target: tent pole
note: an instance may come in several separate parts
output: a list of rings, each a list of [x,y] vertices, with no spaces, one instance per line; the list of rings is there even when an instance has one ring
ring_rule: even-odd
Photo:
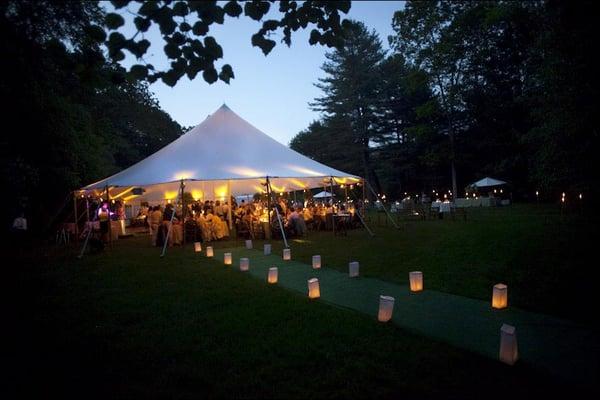
[[[277,216],[277,218],[282,235],[283,240],[286,248],[290,248],[289,247],[281,219],[281,216],[278,210],[277,205],[274,206]],[[268,190],[271,194],[272,192],[270,185],[270,181],[267,176],[267,180]],[[269,225],[270,227],[270,222]]]
[[[285,233],[281,219],[281,217],[277,207],[275,207],[280,228],[282,235],[283,240],[286,248],[290,248],[289,247],[285,234]]]
[[[267,198],[268,218],[269,229],[271,229],[271,213],[270,215],[271,209],[271,200],[270,185],[270,181],[268,176],[266,176],[266,182]]]
[[[364,177],[362,181],[363,193],[362,210],[362,214],[366,216],[365,212],[366,210],[366,188],[365,181]]]
[[[171,233],[172,229],[173,221],[175,214],[175,207],[173,207],[172,214],[169,223],[167,234],[165,240],[164,239],[163,249],[161,253],[160,257],[164,257],[166,250],[167,245],[170,238]]]
[[[361,215],[361,210],[360,212],[359,208],[355,208],[355,212],[356,214],[359,218],[362,224],[366,229],[371,237],[374,237],[375,235],[365,222],[363,215]],[[352,191],[350,192],[353,197],[353,201],[358,199],[353,193]],[[363,200],[363,206],[361,207],[364,212],[364,198]]]
[[[348,191],[347,184],[344,185],[345,193],[344,203],[347,207],[348,199]]]
[[[86,198],[86,214],[87,222],[90,222],[89,207],[89,199],[87,195]]]
[[[77,198],[76,192],[74,190],[73,192],[73,196],[74,212],[75,232],[75,242],[78,243],[79,236],[78,219]]]
[[[330,187],[331,195],[332,215],[332,230],[335,237],[335,221],[334,214],[335,216],[334,209],[334,202],[333,183],[333,177],[330,177]]]
[[[182,178],[180,185],[181,198],[182,210],[182,247],[184,247],[186,242],[186,232],[185,227],[186,209],[184,193],[185,183],[184,185],[184,181]]]
[[[98,215],[98,211],[102,205],[101,201],[94,212],[94,217],[91,222],[89,220],[88,222],[87,229],[88,229],[85,240],[79,255],[77,256],[80,260],[83,256],[87,247],[89,240],[91,234],[93,230],[93,223],[96,219]]]
[[[371,230],[367,225],[363,218],[357,208],[355,211],[364,227],[365,227],[371,237],[375,236],[373,232]]]
[[[382,201],[382,206],[387,217],[395,227],[396,229],[400,229],[400,228],[388,212],[386,208],[384,203]],[[369,187],[370,190],[377,199],[377,195],[374,190],[371,186],[367,181],[365,181]]]
[[[230,234],[231,236],[232,224],[232,205],[230,204],[228,204],[228,219]],[[231,180],[228,180],[228,203],[232,203],[231,186]]]
[[[108,214],[109,236],[109,245],[112,249],[112,221],[110,209],[110,200],[109,187],[107,184],[105,188],[106,192],[106,198],[108,209]]]

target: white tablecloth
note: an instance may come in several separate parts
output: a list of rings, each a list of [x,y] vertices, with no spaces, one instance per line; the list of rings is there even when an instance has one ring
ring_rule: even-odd
[[[432,203],[431,207],[434,208],[438,209],[438,211],[443,213],[447,213],[451,212],[451,203],[449,202],[443,202],[435,201],[437,202],[432,202]]]

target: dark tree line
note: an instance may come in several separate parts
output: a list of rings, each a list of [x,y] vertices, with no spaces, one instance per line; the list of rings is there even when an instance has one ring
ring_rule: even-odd
[[[290,142],[293,148],[316,159],[367,177],[376,188],[394,196],[440,188],[451,189],[461,195],[466,185],[488,174],[513,183],[516,194],[530,197],[537,190],[556,198],[561,191],[597,192],[598,170],[595,159],[598,142],[597,114],[598,74],[593,71],[593,6],[591,2],[540,1],[536,2],[407,2],[405,8],[395,13],[391,22],[395,33],[388,38],[392,50],[385,54],[379,37],[357,21],[344,34],[344,45],[328,53],[323,69],[327,76],[317,84],[324,94],[311,105],[324,116],[299,134]]]
[[[58,212],[69,192],[128,166],[151,154],[181,134],[181,127],[161,110],[144,82],[116,78],[116,72],[123,72],[120,66],[105,61],[100,45],[86,34],[87,28],[103,20],[104,14],[95,2],[60,2],[14,1],[0,4],[0,51],[3,56],[0,86],[3,102],[3,122],[0,183],[6,196],[3,211],[5,225],[9,224],[19,211],[25,211],[33,230],[41,230]]]

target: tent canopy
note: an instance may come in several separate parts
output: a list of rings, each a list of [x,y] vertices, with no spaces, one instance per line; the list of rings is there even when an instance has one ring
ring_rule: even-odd
[[[266,176],[270,181],[273,191],[282,192],[320,187],[334,179],[334,184],[357,183],[361,178],[329,167],[300,154],[273,139],[247,122],[223,104],[219,109],[194,128],[160,150],[130,167],[109,177],[84,187],[81,191],[98,194],[108,186],[112,197],[140,201],[162,201],[176,199],[182,179],[185,185],[185,191],[191,193],[196,200],[213,199],[228,199],[229,195],[238,195],[266,192]]]
[[[506,183],[507,182],[488,177],[486,177],[472,184],[471,185],[471,186],[480,188],[487,187],[498,186],[506,184]]]
[[[313,196],[313,198],[328,198],[332,197],[332,194],[329,192],[325,191],[321,191]],[[334,194],[333,196],[335,196]]]

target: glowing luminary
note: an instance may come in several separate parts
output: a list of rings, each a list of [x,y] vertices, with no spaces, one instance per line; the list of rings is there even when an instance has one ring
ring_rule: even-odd
[[[395,298],[394,297],[388,296],[380,295],[379,309],[378,314],[378,320],[381,322],[388,322],[392,317]]]
[[[264,244],[264,255],[270,255],[271,253],[271,244]]]
[[[349,277],[358,277],[359,275],[359,262],[355,261],[349,263]]]
[[[202,251],[202,247],[200,242],[195,242],[194,245],[194,251],[197,253]]]
[[[276,267],[270,267],[268,273],[268,283],[270,284],[274,284],[278,282],[278,268]]]
[[[312,258],[312,265],[313,269],[320,269],[321,267],[321,256],[319,255],[313,255]]]
[[[213,247],[211,246],[207,246],[206,251],[206,256],[209,257],[213,257],[214,255]]]
[[[247,271],[249,270],[250,262],[248,258],[240,258],[240,271]]]
[[[513,365],[518,359],[518,349],[516,331],[515,327],[507,324],[503,324],[500,331],[500,344],[499,357],[500,361],[505,363],[509,365]]]
[[[291,260],[291,249],[283,249],[283,260],[287,260],[285,261]]]
[[[412,292],[416,292],[424,290],[423,289],[423,275],[421,271],[414,271],[409,273],[410,289]]]
[[[232,263],[232,253],[224,253],[224,264],[227,265],[231,265]]]
[[[253,247],[253,245],[252,240],[246,240],[245,243],[246,249],[252,249]]]
[[[321,297],[320,296],[320,291],[319,282],[317,278],[313,278],[308,280],[308,297],[312,299]]]
[[[506,308],[508,301],[507,296],[508,298],[507,291],[507,285],[501,283],[494,285],[493,289],[492,300],[492,307],[498,309]]]

